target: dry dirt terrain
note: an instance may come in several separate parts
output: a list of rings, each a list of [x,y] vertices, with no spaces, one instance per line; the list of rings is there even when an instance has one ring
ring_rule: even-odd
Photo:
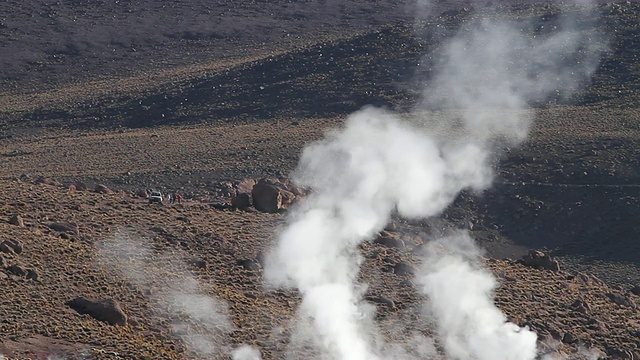
[[[425,55],[438,53],[440,44],[482,11],[552,26],[562,12],[581,11],[580,32],[607,36],[606,49],[591,81],[571,97],[556,96],[532,104],[528,111],[536,117],[529,138],[521,147],[501,149],[494,186],[481,194],[462,193],[440,217],[423,221],[394,220],[378,240],[360,245],[365,259],[360,279],[370,285],[364,297],[377,307],[376,319],[389,339],[400,342],[415,332],[434,337],[433,326],[420,318],[422,296],[416,292],[412,271],[421,264],[418,251],[434,232],[465,228],[486,251],[484,263],[499,281],[494,301],[512,322],[538,332],[540,347],[559,356],[590,348],[603,358],[640,359],[640,241],[640,114],[638,107],[640,4],[629,2],[587,6],[497,2],[487,9],[459,2],[438,2],[429,15],[415,15],[413,4],[390,1],[53,1],[3,1],[0,11],[0,352],[7,359],[164,359],[229,358],[230,351],[243,343],[259,348],[263,359],[309,358],[308,349],[289,347],[300,294],[264,287],[262,258],[286,220],[286,212],[268,213],[234,208],[220,191],[223,184],[248,178],[286,177],[294,170],[303,146],[342,124],[349,113],[371,103],[405,114],[420,98],[416,76],[431,78]],[[114,299],[120,311],[112,324],[81,313],[71,300],[81,297],[93,300]],[[531,249],[538,249],[558,260],[560,271],[530,267],[517,261]],[[182,204],[149,205],[144,189],[183,193]],[[430,109],[421,114],[429,118],[447,118],[448,109]],[[185,296],[202,305],[196,315],[183,305]],[[207,357],[193,351],[201,344],[218,349]]]

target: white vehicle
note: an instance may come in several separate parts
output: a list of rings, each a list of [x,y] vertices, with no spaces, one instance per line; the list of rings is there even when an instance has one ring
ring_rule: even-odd
[[[162,204],[163,202],[163,196],[161,192],[157,191],[151,191],[149,195],[149,204],[156,203]]]

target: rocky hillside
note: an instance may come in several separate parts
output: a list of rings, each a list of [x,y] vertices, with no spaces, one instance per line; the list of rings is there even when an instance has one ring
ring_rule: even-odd
[[[306,144],[341,126],[349,113],[369,103],[393,109],[408,121],[423,116],[436,124],[456,117],[444,106],[408,114],[424,95],[419,82],[433,79],[432,68],[444,42],[480,15],[534,26],[537,36],[564,23],[563,14],[578,14],[577,33],[591,37],[603,56],[590,81],[569,97],[559,93],[531,102],[532,108],[525,111],[534,118],[529,139],[520,147],[500,147],[494,165],[494,187],[482,193],[463,192],[440,217],[422,221],[395,219],[382,233],[359,247],[364,259],[360,280],[369,284],[364,298],[376,307],[376,319],[386,340],[404,344],[417,335],[435,338],[435,350],[443,350],[431,320],[423,316],[424,297],[417,292],[415,275],[422,263],[422,249],[432,236],[464,228],[486,252],[480,263],[496,277],[495,303],[513,323],[533,329],[539,335],[539,347],[556,357],[640,359],[639,264],[640,118],[638,110],[638,2],[624,2],[582,6],[519,2],[495,2],[488,8],[475,8],[467,2],[439,2],[429,16],[392,1],[145,1],[5,1],[0,4],[0,188],[0,354],[9,359],[60,357],[67,359],[157,359],[226,358],[243,343],[259,350],[263,359],[312,358],[312,348],[292,344],[299,293],[265,288],[263,258],[285,221],[288,202],[304,200],[305,192],[286,182]],[[148,189],[184,195],[183,203],[148,204]],[[279,200],[276,205],[258,206],[253,191],[258,184]]]
[[[80,190],[75,186],[4,180],[0,194],[2,270],[2,341],[0,353],[15,359],[56,355],[71,359],[84,357],[106,359],[135,358],[188,358],[199,335],[210,337],[212,344],[226,352],[241,344],[250,344],[259,348],[264,359],[281,359],[287,351],[288,336],[299,299],[296,293],[266,290],[262,283],[261,255],[272,242],[284,215],[229,209],[220,209],[195,201],[163,206],[147,204],[147,200],[131,193],[104,188]],[[632,359],[639,353],[640,316],[635,302],[640,301],[638,288],[612,287],[590,274],[530,267],[512,260],[487,259],[486,264],[499,281],[495,302],[514,323],[529,326],[539,334],[541,343],[552,352],[571,353],[583,347],[598,351],[606,357]],[[412,284],[413,273],[421,261],[416,254],[424,239],[410,235],[399,225],[384,232],[379,239],[360,248],[366,258],[361,279],[371,284],[365,297],[378,306],[377,318],[383,329],[392,329],[396,321],[405,321],[403,330],[433,335],[429,327],[412,319],[419,315],[421,299]],[[212,327],[210,319],[190,312],[177,299],[196,304],[202,299],[216,299],[216,306],[198,305],[200,310],[222,312]],[[114,301],[100,306],[78,305],[79,297],[89,301]],[[173,291],[180,291],[180,298],[170,297]],[[397,333],[384,334],[393,340]],[[223,352],[213,358],[227,358]]]

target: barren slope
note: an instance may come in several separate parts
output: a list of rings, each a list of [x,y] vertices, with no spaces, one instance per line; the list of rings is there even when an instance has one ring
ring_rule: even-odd
[[[56,354],[79,359],[82,353],[98,358],[191,358],[192,335],[202,334],[223,344],[223,353],[242,342],[258,346],[266,360],[285,358],[298,294],[264,290],[259,255],[272,241],[284,216],[211,207],[213,187],[218,181],[286,174],[293,170],[303,146],[342,122],[347,114],[367,104],[384,105],[401,111],[412,106],[420,95],[411,77],[416,73],[429,79],[430,63],[423,55],[438,52],[440,41],[452,35],[473,14],[463,9],[447,11],[416,26],[402,21],[406,11],[387,2],[327,2],[312,9],[295,2],[235,2],[226,14],[201,29],[190,22],[176,25],[175,19],[195,19],[223,3],[176,2],[171,10],[152,3],[78,2],[71,12],[59,4],[37,4],[33,24],[26,3],[9,1],[2,4],[16,10],[16,17],[0,23],[3,49],[14,49],[3,74],[0,99],[0,241],[16,241],[23,247],[21,253],[4,252],[0,278],[0,353],[15,358]],[[586,12],[580,31],[591,34],[612,33],[605,55],[590,85],[571,99],[559,96],[538,104],[531,139],[520,149],[506,149],[496,168],[496,187],[482,194],[462,194],[440,219],[424,222],[396,221],[397,236],[404,237],[406,248],[389,248],[379,244],[365,244],[363,280],[371,284],[368,297],[378,308],[378,319],[390,338],[401,339],[414,330],[428,335],[433,330],[417,316],[422,300],[411,285],[411,275],[394,270],[398,264],[419,265],[413,249],[425,240],[427,229],[465,227],[488,252],[487,265],[500,280],[495,302],[516,323],[533,327],[544,340],[561,342],[560,351],[591,345],[610,358],[637,358],[640,318],[629,289],[640,282],[640,248],[637,243],[640,190],[639,154],[640,120],[637,104],[639,4],[632,2],[600,6],[602,18]],[[235,328],[225,335],[194,320],[167,302],[166,289],[182,291],[195,278],[201,286],[193,292],[211,295],[226,302]],[[65,302],[77,296],[116,299],[130,318],[126,326],[111,326],[70,309]],[[559,257],[563,272],[552,272],[524,267],[512,261],[530,248],[543,248]],[[194,200],[184,205],[150,206],[132,192],[151,188],[178,190]],[[560,7],[523,5],[504,9],[515,19],[529,19],[543,25],[553,25]],[[71,20],[76,12],[80,23],[99,21],[98,10],[115,14],[85,37]],[[33,46],[33,60],[28,57],[11,38]],[[427,112],[429,119],[447,119],[449,109]],[[108,195],[91,191],[100,182],[116,190]],[[290,21],[290,36],[277,34],[281,21]],[[90,190],[78,191],[68,185],[78,180],[88,183]],[[15,213],[24,217],[24,228],[8,223]],[[35,184],[40,177],[61,181],[62,185]],[[54,27],[53,37],[41,43],[36,38]],[[54,230],[56,222],[71,223],[71,231]],[[33,272],[16,276],[11,264]],[[67,42],[62,41],[65,27],[76,35]],[[279,10],[276,17],[265,16],[273,6]],[[109,31],[124,28],[131,34]]]

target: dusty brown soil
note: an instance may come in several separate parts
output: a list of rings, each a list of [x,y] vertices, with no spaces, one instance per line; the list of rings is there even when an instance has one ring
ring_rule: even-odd
[[[72,7],[40,3],[28,10],[22,1],[2,3],[16,16],[2,19],[0,43],[11,57],[3,57],[0,96],[0,241],[15,240],[24,247],[21,253],[4,252],[0,280],[0,353],[11,358],[42,358],[52,354],[73,358],[194,358],[187,348],[190,332],[216,334],[225,355],[231,347],[243,343],[259,346],[265,359],[284,359],[298,300],[297,294],[264,289],[261,268],[246,269],[244,259],[254,261],[271,244],[285,216],[213,206],[214,185],[220,181],[287,174],[294,169],[301,149],[328,129],[340,125],[348,113],[370,103],[404,111],[419,97],[412,81],[414,74],[431,75],[417,65],[425,53],[437,51],[439,42],[453,33],[473,12],[449,5],[415,27],[405,7],[382,1],[317,2],[311,8],[296,2],[233,2],[234,6],[202,2],[176,3],[168,10],[152,2],[130,3],[76,1]],[[639,207],[640,192],[640,119],[637,107],[639,5],[627,3],[598,6],[604,15],[597,21],[585,21],[583,31],[613,34],[608,49],[590,85],[570,99],[556,98],[531,110],[537,116],[530,139],[519,149],[504,149],[494,188],[480,195],[462,194],[441,218],[417,223],[395,219],[394,232],[407,238],[402,249],[367,243],[361,247],[366,259],[362,278],[371,284],[367,298],[377,299],[378,321],[387,329],[410,323],[405,330],[430,334],[431,328],[415,320],[422,300],[412,287],[410,275],[393,273],[394,265],[419,263],[412,251],[432,229],[465,227],[487,251],[487,265],[500,281],[495,301],[513,322],[533,328],[545,342],[559,341],[558,350],[568,352],[583,345],[600,350],[605,358],[639,358],[640,317],[636,308],[614,303],[607,294],[638,302],[628,289],[640,283]],[[226,334],[185,320],[162,301],[168,284],[181,284],[196,278],[201,292],[225,301],[235,328]],[[79,296],[116,299],[130,319],[126,326],[111,326],[71,310],[64,302]],[[530,248],[543,249],[559,258],[562,272],[528,268],[513,262]],[[184,193],[188,201],[182,205],[152,206],[133,192],[151,188]],[[503,6],[514,17],[529,17],[545,23],[562,9],[556,6]],[[206,22],[196,16],[222,7],[231,15]],[[36,278],[11,273],[11,264],[34,271]],[[70,223],[78,228],[64,233],[50,228],[56,222]],[[115,191],[103,195],[92,190],[96,184],[105,184]],[[8,222],[15,213],[24,218],[24,228]],[[82,29],[91,21],[102,25],[84,35]],[[81,191],[69,186],[80,180],[90,189]],[[115,15],[108,22],[100,13]],[[444,110],[430,116],[448,116]]]

